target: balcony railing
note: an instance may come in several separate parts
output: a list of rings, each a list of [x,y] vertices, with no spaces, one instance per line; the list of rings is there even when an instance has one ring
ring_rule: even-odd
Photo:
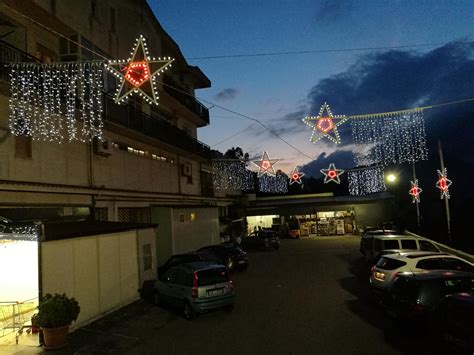
[[[146,114],[139,108],[132,104],[123,104],[119,105],[115,104],[113,97],[104,92],[104,110],[103,119],[121,126],[146,135],[173,146],[203,157],[208,158],[210,153],[210,147],[203,143],[188,135],[183,131],[169,123],[166,119],[155,113],[151,115]],[[38,62],[38,59],[24,52],[19,49],[0,40],[0,80],[9,81],[9,68],[5,66],[6,63],[23,62]],[[208,118],[208,111],[204,107],[203,114],[207,113]]]
[[[209,110],[195,98],[185,93],[187,91],[169,77],[164,77],[163,82],[164,83],[163,88],[165,92],[166,92],[177,100],[198,116],[207,124],[209,124]]]

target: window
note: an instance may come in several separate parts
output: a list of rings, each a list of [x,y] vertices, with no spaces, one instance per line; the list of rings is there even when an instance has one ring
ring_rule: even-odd
[[[48,64],[52,63],[55,59],[56,55],[55,52],[42,45],[38,43],[37,42],[37,47],[35,55],[42,62]]]
[[[374,251],[377,251],[375,252],[382,250],[382,241],[379,239],[375,239],[374,242]]]
[[[24,158],[28,159],[32,158],[32,141],[31,137],[23,136],[15,136],[15,157],[20,158]]]
[[[441,258],[432,258],[430,259],[426,259],[418,261],[416,265],[416,268],[420,269],[429,270],[438,270],[442,268]]]
[[[200,286],[204,286],[227,282],[228,278],[227,269],[223,268],[217,268],[215,269],[210,269],[199,271],[198,276],[198,285]]]
[[[438,251],[438,249],[431,243],[427,241],[421,240],[419,241],[418,241],[420,249],[420,250],[425,251]]]
[[[108,221],[108,209],[107,207],[103,207],[97,208],[97,206],[94,210],[95,218],[96,221]]]
[[[144,271],[153,269],[152,268],[152,251],[151,244],[147,244],[143,245],[143,263]]]
[[[417,245],[415,240],[408,240],[402,239],[401,241],[401,245],[402,249],[417,249]]]
[[[389,258],[382,257],[376,265],[378,267],[385,270],[394,270],[406,265],[406,262]]]
[[[457,270],[461,271],[474,272],[474,267],[467,263],[461,260],[453,258],[443,258],[443,268],[449,270]]]
[[[397,239],[393,240],[391,239],[387,239],[382,242],[384,242],[384,246],[383,249],[399,249],[399,243]]]

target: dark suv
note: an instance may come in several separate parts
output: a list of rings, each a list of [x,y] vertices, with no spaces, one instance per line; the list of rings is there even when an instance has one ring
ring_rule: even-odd
[[[200,254],[207,260],[211,260],[227,266],[229,270],[233,271],[236,270],[242,271],[246,269],[248,265],[248,260],[247,253],[242,250],[241,248],[234,244],[230,244],[212,245],[206,246],[201,248],[196,251]]]
[[[158,278],[162,278],[166,271],[170,269],[171,267],[185,263],[204,261],[206,261],[206,260],[205,256],[199,253],[188,253],[184,254],[179,254],[173,255],[162,265],[158,267]]]
[[[248,237],[243,238],[241,245],[244,250],[250,249],[261,249],[265,250],[274,249],[279,249],[280,241],[277,232],[270,230],[262,230],[251,233]]]
[[[429,271],[398,275],[388,288],[384,296],[383,302],[389,315],[400,320],[425,320],[431,317],[446,296],[452,294],[463,292],[470,292],[474,291],[474,273],[455,271]]]

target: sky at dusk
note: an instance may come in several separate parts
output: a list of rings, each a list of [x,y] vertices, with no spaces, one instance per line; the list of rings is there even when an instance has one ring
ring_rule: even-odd
[[[342,114],[349,115],[405,109],[474,97],[474,42],[474,1],[375,1],[235,0],[148,0],[158,20],[179,46],[189,64],[199,66],[212,82],[212,88],[195,91],[197,96],[210,108],[211,125],[198,129],[198,139],[223,153],[230,147],[239,146],[252,157],[260,157],[265,150],[271,159],[282,159],[275,167],[288,172],[296,165],[317,170],[335,161],[346,169],[354,165],[351,156],[352,142],[349,124],[341,130],[343,144],[337,145],[325,139],[314,144],[309,141],[312,130],[301,121],[306,116],[317,116],[320,105],[327,101],[335,115]],[[416,45],[433,44],[435,45],[391,50],[376,50],[210,59],[198,59],[200,57],[279,52]],[[290,147],[254,122],[224,111],[213,103],[262,121],[297,149],[314,158],[313,161]],[[436,121],[447,111],[426,110],[427,133],[436,132]],[[473,105],[465,104],[452,110],[472,110]],[[232,136],[229,140],[217,145],[220,141]]]

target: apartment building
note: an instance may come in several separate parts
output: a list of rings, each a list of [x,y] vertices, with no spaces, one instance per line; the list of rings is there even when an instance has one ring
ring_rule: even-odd
[[[211,87],[211,81],[199,68],[188,64],[179,47],[161,26],[145,0],[4,0],[0,6],[0,58],[3,63],[27,62],[42,63],[127,59],[137,37],[141,35],[145,36],[151,56],[174,58],[173,66],[159,77],[156,83],[159,94],[159,105],[150,104],[136,95],[130,96],[124,104],[117,104],[113,97],[118,82],[109,73],[104,81],[103,114],[103,141],[53,143],[10,134],[9,125],[9,67],[0,67],[0,216],[15,221],[58,220],[84,220],[157,223],[157,254],[159,263],[171,254],[190,251],[204,244],[217,243],[219,239],[219,217],[224,215],[232,200],[216,193],[212,187],[209,147],[197,139],[197,129],[210,124],[208,109],[195,98],[195,91]]]

